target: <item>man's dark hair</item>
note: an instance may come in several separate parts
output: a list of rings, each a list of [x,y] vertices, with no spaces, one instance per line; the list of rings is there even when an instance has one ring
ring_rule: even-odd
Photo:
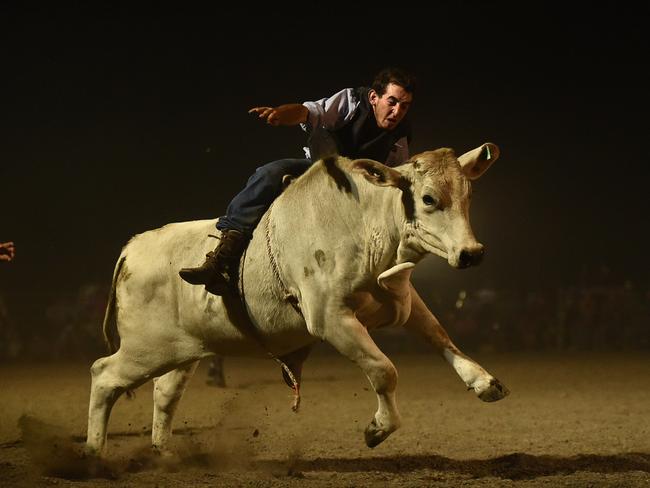
[[[371,87],[381,98],[385,92],[388,84],[391,83],[398,85],[411,94],[415,94],[416,83],[416,79],[414,75],[408,73],[404,70],[396,67],[389,67],[383,69],[376,75]]]

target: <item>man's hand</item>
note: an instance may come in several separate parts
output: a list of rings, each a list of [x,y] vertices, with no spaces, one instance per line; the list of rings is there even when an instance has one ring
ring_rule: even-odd
[[[251,114],[256,113],[260,119],[265,119],[267,124],[274,126],[284,125],[287,126],[293,126],[307,121],[308,109],[304,106],[300,104],[286,104],[275,107],[257,107],[250,109],[248,113]]]
[[[15,253],[15,247],[13,242],[8,242],[4,243],[0,243],[0,261],[10,261],[14,259]]]

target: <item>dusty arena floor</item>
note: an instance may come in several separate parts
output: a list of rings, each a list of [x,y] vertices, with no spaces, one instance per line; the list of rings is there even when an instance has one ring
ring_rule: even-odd
[[[323,347],[308,360],[304,372],[301,410],[297,415],[291,412],[291,390],[283,384],[277,365],[269,360],[225,359],[227,389],[205,385],[207,364],[202,364],[188,388],[175,420],[174,455],[168,459],[153,455],[148,448],[151,424],[151,383],[140,388],[134,400],[119,399],[112,414],[105,462],[91,463],[79,457],[85,434],[89,383],[88,362],[64,364],[7,364],[0,366],[0,486],[149,487],[250,486],[261,487],[328,486],[508,486],[650,486],[650,359],[647,354],[473,354],[474,358],[511,388],[511,395],[498,403],[486,404],[466,390],[451,368],[439,357],[422,353],[389,353],[400,373],[398,396],[404,426],[374,450],[366,448],[362,433],[376,406],[376,400],[359,368]]]

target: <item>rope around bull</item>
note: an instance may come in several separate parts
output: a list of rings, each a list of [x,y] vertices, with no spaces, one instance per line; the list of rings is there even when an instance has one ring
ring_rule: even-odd
[[[270,261],[273,273],[280,285],[283,293],[283,298],[289,302],[297,313],[302,314],[296,297],[290,293],[280,275],[279,268],[272,252],[269,221],[271,210],[273,206],[272,203],[265,217],[265,237],[267,253]],[[261,339],[256,332],[250,334],[266,352],[268,356],[279,364],[292,383],[291,387],[294,394],[294,398],[291,411],[298,412],[300,401],[300,390],[299,383],[290,368],[279,358],[266,347]],[[251,325],[252,325],[246,304],[244,284],[244,272],[245,260],[248,248],[246,248],[240,261],[239,272],[239,294],[241,301],[242,308],[248,317]],[[254,325],[251,330],[256,331]]]

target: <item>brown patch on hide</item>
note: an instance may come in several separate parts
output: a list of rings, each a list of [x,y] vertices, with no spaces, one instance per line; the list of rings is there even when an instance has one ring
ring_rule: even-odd
[[[319,267],[322,268],[324,267],[326,261],[326,257],[324,251],[320,250],[317,250],[314,254],[314,256],[316,260]]]
[[[304,267],[304,276],[307,277],[308,277],[314,274],[314,273],[313,269],[308,267]]]
[[[322,160],[322,163],[325,168],[327,173],[334,181],[338,189],[346,193],[351,193],[352,189],[351,184],[347,177],[345,173],[342,169],[338,167],[336,163],[337,159],[335,156],[331,156]]]
[[[407,221],[413,221],[415,218],[415,206],[414,197],[410,186],[404,186],[400,189],[402,190],[401,197],[402,203],[404,208],[405,214]]]
[[[117,279],[117,286],[121,286],[120,285],[125,283],[131,278],[132,274],[129,270],[124,260],[123,264],[122,262],[121,268],[118,274]]]

